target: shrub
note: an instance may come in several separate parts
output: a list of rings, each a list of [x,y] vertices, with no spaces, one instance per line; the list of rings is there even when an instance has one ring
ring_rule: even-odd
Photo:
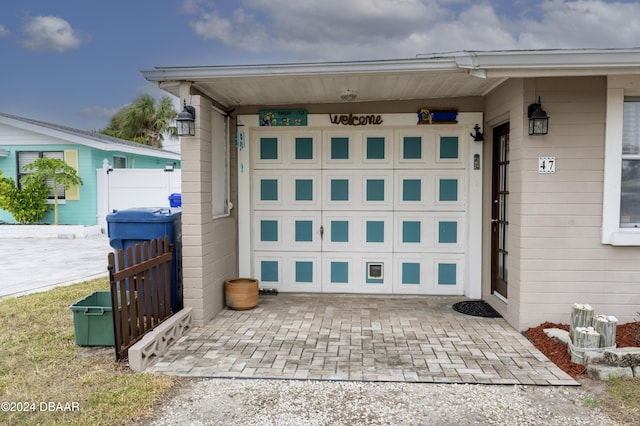
[[[51,207],[47,202],[48,195],[50,190],[45,180],[32,180],[25,182],[23,180],[22,188],[18,187],[12,178],[6,178],[2,176],[2,170],[0,170],[0,208],[9,212],[17,222],[24,224],[38,223],[42,221]]]
[[[23,185],[41,182],[50,182],[51,184],[54,196],[54,224],[58,226],[58,189],[63,188],[67,190],[74,185],[82,185],[82,179],[78,176],[77,171],[63,160],[55,158],[40,158],[25,166],[24,170],[32,172],[21,179],[21,184]]]

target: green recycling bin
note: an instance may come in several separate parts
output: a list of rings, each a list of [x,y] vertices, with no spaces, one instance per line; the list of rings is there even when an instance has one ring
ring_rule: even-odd
[[[95,291],[70,306],[73,313],[75,336],[77,345],[82,346],[115,346],[113,318],[113,312],[110,291]]]

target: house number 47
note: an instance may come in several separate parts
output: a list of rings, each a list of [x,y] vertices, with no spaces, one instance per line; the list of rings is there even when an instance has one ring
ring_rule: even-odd
[[[539,157],[539,160],[538,173],[555,173],[556,167],[556,162],[555,157]]]

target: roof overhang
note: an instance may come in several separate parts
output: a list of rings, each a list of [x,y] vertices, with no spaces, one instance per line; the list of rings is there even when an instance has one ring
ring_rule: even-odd
[[[126,141],[120,143],[112,142],[110,137],[99,134],[92,135],[88,132],[76,129],[68,128],[49,123],[34,120],[6,114],[0,114],[0,124],[13,127],[37,134],[43,135],[60,141],[60,143],[69,143],[81,145],[101,150],[107,152],[119,152],[176,160],[180,160],[180,154],[171,151],[153,148],[137,143]],[[11,142],[11,145],[33,145],[35,141],[28,139],[21,138]],[[42,144],[41,140],[36,144]]]
[[[456,64],[462,69],[474,70],[483,72],[487,78],[496,78],[505,77],[509,78],[526,77],[615,75],[640,73],[640,49],[580,49],[576,50],[541,50],[517,51],[468,52],[464,55],[456,55]]]
[[[367,61],[256,65],[224,66],[166,67],[142,71],[143,76],[149,81],[158,83],[164,90],[178,96],[181,82],[189,82],[192,88],[210,98],[224,108],[240,106],[313,104],[338,103],[342,93],[347,90],[355,91],[359,102],[485,96],[508,78],[635,74],[640,74],[640,49],[582,49],[575,50],[489,51],[464,51],[439,54],[421,55],[411,59]]]

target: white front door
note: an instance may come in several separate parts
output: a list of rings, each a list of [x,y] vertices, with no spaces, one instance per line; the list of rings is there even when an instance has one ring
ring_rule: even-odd
[[[263,287],[296,292],[391,293],[420,294],[462,294],[466,269],[468,212],[467,205],[468,172],[466,127],[451,125],[389,128],[267,128],[251,129],[251,165],[252,241],[253,271]]]

